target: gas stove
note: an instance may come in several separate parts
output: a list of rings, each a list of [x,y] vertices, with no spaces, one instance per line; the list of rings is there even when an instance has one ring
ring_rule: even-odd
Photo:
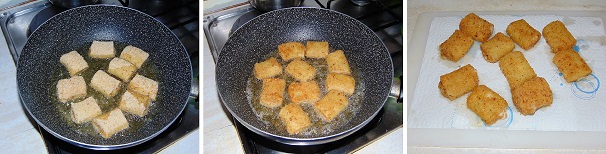
[[[282,153],[284,152],[295,153],[305,152],[316,153],[348,153],[359,149],[373,142],[392,131],[402,127],[403,123],[402,117],[403,113],[402,104],[397,102],[395,99],[389,98],[384,107],[372,121],[360,130],[340,140],[325,144],[310,146],[296,146],[288,145],[269,140],[249,130],[241,124],[236,119],[232,119],[242,143],[245,153]],[[318,7],[335,10],[353,17],[359,20],[373,30],[386,46],[391,55],[394,67],[394,77],[402,76],[402,57],[403,49],[402,22],[403,2],[396,0],[383,0],[375,1],[363,6],[359,6],[350,1],[316,0],[303,1],[302,7]],[[216,62],[221,49],[231,34],[243,24],[257,16],[264,13],[255,9],[246,2],[215,11],[208,11],[204,14],[203,27],[207,41],[213,60]]]
[[[199,20],[198,16],[199,8],[199,1],[195,0],[166,1],[160,0],[153,1],[105,0],[100,0],[99,4],[115,5],[128,7],[136,9],[150,15],[170,28],[175,35],[180,39],[188,52],[194,72],[193,73],[193,81],[197,83],[199,79]],[[13,60],[16,66],[20,54],[27,41],[28,36],[38,27],[47,20],[53,16],[68,9],[58,7],[45,0],[28,2],[19,6],[0,11],[0,26],[5,37]],[[112,151],[112,152],[135,153],[152,153],[163,149],[199,128],[199,105],[197,98],[191,97],[185,109],[174,123],[162,133],[153,139],[139,145],[133,147]],[[38,126],[32,117],[28,117],[41,135],[49,153],[99,153],[88,149],[84,149],[71,144],[57,138]]]

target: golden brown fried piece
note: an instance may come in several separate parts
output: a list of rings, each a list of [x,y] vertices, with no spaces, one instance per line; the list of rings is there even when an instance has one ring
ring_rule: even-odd
[[[79,73],[88,68],[88,64],[80,54],[76,51],[71,51],[71,52],[64,54],[60,57],[60,63],[64,65],[68,71],[70,75],[71,76],[75,76]]]
[[[289,134],[297,134],[311,126],[311,122],[309,118],[303,110],[299,105],[295,103],[292,103],[285,106],[280,110],[279,115],[280,120],[286,125],[286,129]]]
[[[474,42],[471,36],[470,36],[459,30],[455,30],[455,32],[445,41],[439,46],[440,52],[441,57],[448,60],[455,62],[456,62],[461,59],[464,55],[466,55],[469,49],[470,49]]]
[[[553,59],[553,63],[555,64],[566,80],[568,82],[572,82],[577,81],[582,78],[592,73],[591,69],[581,56],[575,51],[572,49],[566,49],[568,50],[563,50],[556,53]]]
[[[345,94],[338,91],[332,90],[327,93],[322,99],[314,104],[316,111],[318,111],[325,121],[329,122],[333,120],[348,106],[349,102],[347,97]]]
[[[452,101],[453,100],[473,90],[479,83],[477,72],[475,68],[469,64],[447,74],[440,76],[440,81],[438,87],[442,95]]]
[[[299,42],[289,42],[281,44],[278,47],[278,52],[281,57],[284,61],[289,61],[293,59],[300,59],[305,58],[305,49],[306,51],[305,45]]]
[[[540,32],[528,24],[524,19],[520,19],[509,24],[507,28],[506,29],[506,33],[510,36],[513,41],[517,43],[520,47],[526,50],[528,50],[534,46],[539,40],[541,36]]]
[[[464,17],[461,21],[459,27],[459,29],[469,35],[475,40],[479,41],[480,42],[484,42],[488,40],[492,34],[493,28],[494,30],[494,25],[491,23],[473,13],[470,13]]]
[[[508,105],[505,99],[485,85],[480,85],[475,88],[471,93],[467,99],[467,107],[482,119],[486,124],[486,125],[490,125],[494,124],[498,120],[504,118],[506,114],[506,109]]]
[[[499,62],[499,67],[509,83],[510,89],[512,89],[533,78],[537,77],[537,75],[524,56],[520,51],[514,51],[505,55]]]
[[[327,91],[336,90],[344,93],[347,95],[351,95],[354,93],[355,87],[355,82],[354,78],[348,75],[332,73],[330,73],[327,77],[325,83]]]
[[[491,63],[494,63],[498,61],[506,54],[514,50],[515,45],[513,41],[507,36],[500,32],[494,36],[494,37],[483,43],[480,46],[483,56],[486,60],[487,61]]]
[[[316,74],[316,69],[312,66],[306,62],[300,59],[295,59],[286,66],[285,71],[291,76],[298,81],[306,81],[310,80],[314,78]]]
[[[256,78],[261,80],[261,79],[273,77],[282,73],[282,67],[274,57],[270,57],[268,60],[254,64],[254,73]]]
[[[283,101],[283,95],[286,84],[284,80],[283,79],[275,78],[267,78],[263,80],[262,90],[260,96],[260,101],[261,105],[271,108],[276,108],[274,107],[282,106],[281,105]]]
[[[306,49],[305,56],[309,58],[324,58],[328,55],[329,49],[329,43],[324,41],[323,42],[315,41],[307,41],[306,44]]]
[[[348,61],[343,51],[342,50],[338,50],[336,51],[331,53],[326,56],[326,60],[328,65],[328,69],[330,73],[336,73],[345,74],[349,75],[351,72]]]
[[[556,21],[552,22],[545,26],[542,32],[544,37],[546,41],[549,45],[554,53],[559,51],[568,49],[572,49],[576,43],[576,40],[561,21]]]
[[[544,78],[538,77],[537,77],[525,82],[518,87],[512,90],[512,95],[514,104],[519,112],[524,115],[533,115],[538,109],[552,104],[553,98],[552,92],[547,82]]]
[[[314,81],[310,81],[308,82],[297,82],[291,83],[288,87],[288,91],[289,97],[292,102],[299,103],[311,103],[315,102],[319,100],[321,96],[321,93],[319,85]]]

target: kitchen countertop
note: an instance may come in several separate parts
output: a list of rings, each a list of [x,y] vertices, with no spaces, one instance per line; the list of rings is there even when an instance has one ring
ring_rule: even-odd
[[[0,149],[2,149],[2,153],[47,153],[47,149],[41,136],[32,123],[27,117],[27,112],[23,107],[19,99],[16,76],[16,67],[13,61],[7,46],[4,35],[0,35],[0,87],[0,118]],[[159,152],[160,153],[199,153],[199,141],[200,131],[197,129],[175,143]],[[2,8],[16,4],[26,0],[14,0],[8,1],[0,1],[0,8]]]
[[[216,89],[215,76],[215,65],[213,61],[209,47],[208,47],[206,38],[204,38],[202,48],[203,60],[203,72],[209,72],[204,74],[203,81],[203,99],[201,103],[203,104],[203,134],[204,138],[203,143],[203,153],[242,153],[243,149],[242,144],[238,135],[237,130],[231,120],[232,118],[227,116],[228,111],[222,106]],[[403,153],[403,135],[404,131],[403,126],[382,137],[378,140],[356,151],[356,153]],[[216,0],[204,1],[204,12],[220,9],[238,3],[244,2],[246,0],[230,0],[226,1]]]
[[[597,10],[606,11],[606,1],[600,0],[546,0],[530,1],[520,0],[500,1],[496,0],[476,1],[452,0],[436,0],[432,1],[418,0],[409,0],[407,3],[408,7],[407,12],[407,32],[407,44],[409,44],[411,39],[412,33],[414,31],[417,19],[419,15],[425,12],[438,11],[524,11],[540,11],[547,10],[551,11],[566,10],[581,10],[586,11]],[[411,153],[604,153],[606,151],[590,150],[558,149],[499,149],[477,148],[436,147],[414,147],[408,146],[407,151]],[[407,140],[415,140],[409,138]]]

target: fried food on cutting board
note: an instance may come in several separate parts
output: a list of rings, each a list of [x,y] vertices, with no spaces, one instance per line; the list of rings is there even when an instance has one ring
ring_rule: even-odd
[[[495,26],[491,23],[473,13],[470,13],[464,17],[460,22],[459,27],[460,30],[464,32],[475,40],[479,41],[480,42],[486,42],[490,37]]]
[[[500,119],[505,118],[506,113],[506,109],[508,105],[505,99],[485,85],[480,85],[475,88],[471,93],[467,99],[467,107],[482,119],[487,125],[491,125]]]
[[[479,84],[479,80],[476,69],[472,65],[468,64],[452,72],[440,76],[440,81],[438,87],[442,95],[452,101],[453,100],[473,90]]]
[[[518,87],[512,90],[512,95],[514,104],[519,112],[524,115],[532,115],[540,108],[551,105],[553,101],[553,95],[548,83],[544,78],[540,77],[537,77],[525,82]]]
[[[493,37],[480,45],[483,57],[489,62],[492,63],[498,62],[503,56],[512,51],[515,47],[515,45],[512,39],[500,32]]]
[[[460,30],[455,30],[455,32],[446,40],[439,46],[440,52],[441,57],[447,60],[453,61],[454,62],[458,62],[462,57],[466,55],[469,49],[470,49],[474,42],[471,36],[466,34]]]
[[[555,53],[556,52],[563,50],[572,49],[576,43],[576,40],[566,27],[561,21],[556,20],[550,23],[544,27],[542,33],[544,38],[547,43],[551,48],[551,52]]]
[[[509,24],[506,29],[506,33],[510,36],[513,41],[517,43],[520,47],[526,50],[530,49],[540,40],[541,36],[540,32],[528,24],[524,19],[520,19]]]
[[[518,86],[527,81],[533,78],[537,77],[537,75],[524,56],[520,51],[514,51],[505,55],[499,62],[499,67],[509,83],[510,89],[514,89]]]
[[[580,55],[580,54],[575,51],[571,48],[571,49],[564,50],[556,52],[554,57],[553,59],[553,63],[555,64],[566,80],[568,82],[573,82],[577,81],[582,78],[587,76],[592,73],[592,70]]]

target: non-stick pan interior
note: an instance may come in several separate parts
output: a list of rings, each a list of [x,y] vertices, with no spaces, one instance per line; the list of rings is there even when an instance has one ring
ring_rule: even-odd
[[[355,19],[340,13],[328,10],[316,8],[290,8],[270,12],[254,18],[236,31],[229,39],[221,52],[217,66],[216,79],[219,92],[223,102],[233,115],[241,122],[250,129],[263,135],[292,140],[310,141],[338,136],[358,128],[382,108],[389,92],[393,70],[389,53],[380,39],[367,27]],[[266,124],[259,120],[250,106],[245,92],[248,79],[252,73],[254,63],[262,61],[269,53],[277,51],[277,45],[287,42],[294,41],[304,42],[308,40],[328,41],[331,48],[344,50],[345,54],[351,65],[359,70],[360,78],[365,86],[363,99],[358,112],[351,121],[344,126],[327,134],[312,136],[292,136],[278,131],[271,125]]]
[[[71,9],[54,16],[38,28],[29,38],[19,59],[17,73],[17,79],[21,100],[38,124],[57,137],[80,146],[95,149],[114,149],[132,146],[150,139],[159,134],[173,122],[183,110],[186,104],[192,79],[190,61],[184,47],[175,35],[164,25],[150,16],[138,11],[123,7],[104,5],[95,5]],[[89,45],[94,40],[111,40],[138,47],[150,54],[147,63],[154,64],[158,71],[156,80],[160,82],[158,97],[148,114],[153,117],[138,129],[128,133],[123,133],[108,139],[103,139],[98,135],[82,134],[67,126],[66,121],[59,116],[53,103],[61,103],[51,96],[57,80],[52,80],[51,76],[56,75],[57,71],[63,71],[63,76],[69,77],[65,68],[60,64],[59,59],[61,55],[83,46]],[[87,51],[78,51],[85,56]],[[86,82],[90,85],[90,78]]]

